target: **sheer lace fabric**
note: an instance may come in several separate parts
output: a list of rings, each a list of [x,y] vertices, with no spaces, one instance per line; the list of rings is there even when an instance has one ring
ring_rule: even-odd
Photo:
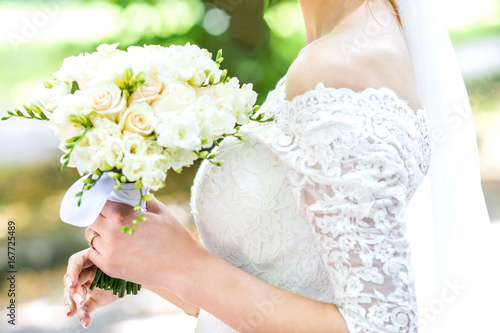
[[[416,303],[409,245],[406,236],[405,211],[410,199],[426,173],[430,157],[430,143],[424,111],[415,112],[389,89],[368,89],[362,92],[328,88],[321,85],[291,101],[285,101],[283,79],[268,97],[261,110],[276,117],[276,121],[265,124],[249,124],[241,129],[246,140],[226,139],[219,148],[220,157],[226,163],[220,168],[204,162],[196,177],[192,192],[192,208],[203,244],[209,251],[251,274],[278,287],[321,301],[335,303],[347,322],[350,332],[417,332]],[[197,332],[234,332],[230,328],[209,314],[201,311]],[[257,327],[250,317],[241,327]]]

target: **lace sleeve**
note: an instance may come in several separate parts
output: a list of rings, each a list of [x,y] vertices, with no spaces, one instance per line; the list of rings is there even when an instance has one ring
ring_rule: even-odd
[[[293,100],[279,117],[273,133],[272,147],[289,168],[289,177],[293,184],[300,204],[323,249],[322,261],[328,270],[335,293],[335,302],[345,319],[350,332],[416,332],[416,304],[409,247],[406,237],[406,226],[403,220],[407,202],[425,174],[429,152],[423,132],[424,118],[416,114],[390,90],[368,90],[362,93],[321,87]]]

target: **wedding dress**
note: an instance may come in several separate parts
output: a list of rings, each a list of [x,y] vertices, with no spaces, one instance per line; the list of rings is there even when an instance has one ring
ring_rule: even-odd
[[[431,155],[429,134],[424,110],[415,112],[391,90],[384,88],[357,92],[347,89],[325,88],[322,84],[289,102],[285,98],[283,78],[261,108],[268,116],[275,115],[277,120],[264,124],[249,124],[242,128],[243,142],[233,138],[225,139],[218,149],[224,164],[220,167],[204,162],[198,172],[192,190],[192,209],[203,245],[211,252],[249,273],[280,288],[320,301],[336,304],[346,321],[350,332],[417,332],[417,311],[410,248],[406,235],[405,211],[412,196],[427,172]],[[235,332],[231,328],[202,309],[196,332]],[[249,317],[242,327],[259,328],[258,316]],[[273,315],[263,310],[262,316]]]

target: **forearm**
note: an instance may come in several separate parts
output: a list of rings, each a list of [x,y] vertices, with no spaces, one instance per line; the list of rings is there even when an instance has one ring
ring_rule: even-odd
[[[186,301],[196,305],[213,315],[240,332],[347,332],[345,321],[335,305],[317,301],[281,289],[263,281],[237,268],[202,249],[198,249],[191,262],[185,264],[185,268],[180,270],[169,282],[170,288]]]
[[[197,317],[199,313],[199,308],[183,300],[172,292],[164,288],[160,288],[145,286],[145,288],[155,293],[169,302],[180,308],[182,310],[189,315]]]

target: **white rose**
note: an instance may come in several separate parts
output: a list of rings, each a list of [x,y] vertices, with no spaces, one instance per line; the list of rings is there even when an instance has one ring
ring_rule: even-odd
[[[163,187],[164,187],[164,183],[166,178],[166,174],[165,172],[157,171],[148,171],[143,174],[142,179],[142,184],[146,187],[148,187],[153,190],[156,191]]]
[[[66,82],[60,82],[54,85],[49,89],[42,85],[38,86],[32,98],[32,101],[46,111],[52,112],[56,109],[58,105],[57,101],[59,96],[65,96],[71,93],[71,88]]]
[[[112,83],[102,83],[88,90],[87,95],[88,93],[89,104],[92,108],[97,114],[106,116],[113,120],[113,121],[117,121],[119,116],[122,111],[126,109],[127,103],[126,99],[120,88],[116,85]]]
[[[185,111],[180,114],[174,114],[170,113],[161,118],[157,130],[158,136],[157,140],[160,145],[164,147],[177,147],[189,150],[198,150],[201,148],[200,129],[196,114],[190,111]]]
[[[140,179],[144,174],[150,170],[151,162],[149,156],[144,156],[132,154],[126,154],[123,159],[123,167],[122,171],[124,176],[126,177],[128,181],[134,182]]]
[[[157,120],[155,116],[152,107],[146,102],[133,102],[129,107],[124,113],[120,121],[120,126],[123,130],[138,134],[145,137],[150,136],[153,132],[155,125],[156,127]]]
[[[126,132],[123,137],[123,144],[124,152],[128,154],[130,154],[145,155],[147,151],[147,143],[144,137],[135,133],[127,132]]]
[[[169,148],[164,150],[164,154],[167,158],[168,168],[175,170],[181,170],[182,168],[193,164],[193,163],[198,157],[192,150],[188,150],[177,148]]]
[[[165,85],[163,91],[152,104],[153,109],[156,115],[166,112],[179,110],[195,102],[196,98],[196,90],[187,83],[176,82],[172,82]]]
[[[129,104],[135,101],[138,102],[147,102],[151,103],[156,96],[160,94],[163,89],[163,84],[160,80],[153,76],[149,75],[146,78],[146,82],[142,85],[137,88],[128,99]]]

